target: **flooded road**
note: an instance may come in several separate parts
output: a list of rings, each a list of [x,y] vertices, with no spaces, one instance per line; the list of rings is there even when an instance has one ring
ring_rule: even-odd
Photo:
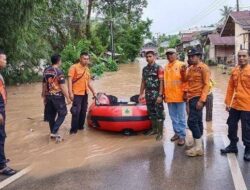
[[[7,157],[11,159],[11,166],[19,170],[31,165],[34,169],[26,176],[5,188],[8,189],[63,189],[106,190],[131,189],[160,190],[167,189],[186,190],[235,189],[236,182],[232,174],[231,161],[225,156],[221,156],[219,149],[225,146],[224,141],[227,134],[226,121],[228,115],[225,111],[224,100],[228,77],[227,75],[222,75],[220,70],[212,67],[212,75],[216,83],[214,91],[214,106],[213,121],[205,123],[204,145],[205,149],[205,157],[189,158],[184,155],[185,147],[179,147],[170,141],[173,131],[166,106],[166,116],[164,138],[162,142],[156,142],[154,137],[146,137],[141,134],[129,137],[118,134],[103,132],[88,128],[71,136],[67,133],[70,127],[71,116],[69,113],[60,131],[65,137],[64,142],[57,144],[49,138],[49,129],[48,124],[43,122],[43,104],[41,98],[41,83],[8,88],[7,125],[7,134],[6,151]],[[114,73],[107,73],[93,84],[96,91],[114,95],[122,99],[128,100],[131,96],[139,93],[142,68],[146,63],[140,59],[140,64],[121,65],[119,71]],[[250,165],[242,161],[244,147],[241,141],[239,146],[240,152],[236,161],[239,165],[246,185],[250,189],[249,173]],[[159,60],[158,63],[164,65],[166,60]],[[188,132],[187,142],[189,142],[191,133]]]

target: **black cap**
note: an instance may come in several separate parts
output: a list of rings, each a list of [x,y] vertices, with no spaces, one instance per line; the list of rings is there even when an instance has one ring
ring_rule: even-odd
[[[193,49],[188,50],[188,56],[197,55],[202,55],[202,52],[201,52],[195,48],[191,48]]]

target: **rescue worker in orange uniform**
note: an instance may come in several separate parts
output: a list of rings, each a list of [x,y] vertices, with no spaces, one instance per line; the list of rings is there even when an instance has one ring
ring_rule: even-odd
[[[238,64],[232,71],[231,77],[230,77],[227,90],[225,101],[226,106],[226,110],[229,111],[229,116],[227,121],[228,127],[228,136],[230,143],[225,149],[221,149],[221,154],[234,153],[238,153],[237,143],[239,139],[237,135],[238,127],[238,123],[241,119],[242,133],[242,139],[245,146],[244,161],[250,161],[250,73],[249,54],[247,50],[240,50],[238,53]]]
[[[203,149],[202,140],[203,130],[202,111],[206,101],[209,90],[210,72],[208,66],[201,61],[202,53],[198,51],[198,50],[194,48],[188,51],[189,60],[190,60],[192,65],[191,65],[186,73],[186,67],[183,67],[181,72],[184,80],[188,82],[188,87],[187,94],[189,110],[188,121],[188,126],[192,133],[194,140],[194,146],[190,149],[186,151],[186,155],[191,157],[203,155]]]
[[[165,67],[164,76],[164,101],[167,103],[170,117],[172,121],[172,125],[175,133],[173,137],[172,136],[171,141],[175,141],[178,140],[178,145],[182,147],[185,143],[186,130],[186,115],[185,111],[186,109],[186,105],[183,98],[184,92],[184,87],[185,83],[183,81],[181,74],[181,69],[184,64],[184,63],[178,60],[177,57],[177,53],[175,49],[171,48],[166,51],[166,55],[169,62]]]
[[[9,175],[7,176],[13,175],[17,172],[11,168],[7,166],[8,159],[6,159],[5,154],[5,141],[6,137],[5,126],[6,120],[5,108],[7,101],[7,95],[5,87],[5,83],[3,78],[1,74],[0,75],[0,173],[4,175]],[[5,68],[7,63],[7,59],[6,55],[3,50],[0,50],[0,68],[1,70]]]
[[[88,91],[90,90],[95,98],[96,94],[90,82],[91,77],[88,65],[90,61],[90,57],[88,53],[84,52],[80,54],[80,62],[77,63],[71,66],[68,73],[68,86],[70,98],[73,102],[72,108],[71,109],[72,117],[70,134],[75,134],[79,130],[83,130],[85,121],[88,104]]]
[[[208,92],[207,100],[205,105],[206,109],[206,120],[207,122],[212,121],[213,104],[213,89],[216,84],[214,80],[210,78],[209,89],[209,94]],[[186,101],[186,111],[188,115],[189,112],[188,101],[187,103]],[[188,66],[188,68],[193,64],[189,61],[191,60],[187,60]],[[186,92],[188,87],[186,84],[185,87],[184,91]],[[184,100],[187,101],[186,93],[185,92]]]

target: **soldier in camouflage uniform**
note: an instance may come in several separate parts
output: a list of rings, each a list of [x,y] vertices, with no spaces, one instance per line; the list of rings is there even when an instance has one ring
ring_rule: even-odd
[[[155,63],[155,53],[152,51],[150,51],[146,53],[146,59],[148,63],[148,65],[143,68],[142,79],[140,91],[139,101],[144,98],[144,90],[145,92],[145,96],[149,117],[152,122],[152,128],[145,134],[148,135],[152,135],[157,134],[156,139],[157,140],[161,140],[163,136],[163,124],[165,117],[164,118],[163,96],[163,86],[164,72],[163,68]]]

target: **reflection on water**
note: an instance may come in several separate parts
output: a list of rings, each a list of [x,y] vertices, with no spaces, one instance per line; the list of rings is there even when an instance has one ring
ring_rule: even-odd
[[[91,129],[84,130],[75,135],[70,136],[67,132],[70,126],[70,115],[69,113],[60,131],[65,137],[64,142],[57,144],[48,138],[49,131],[48,124],[43,122],[43,104],[40,97],[41,91],[41,84],[38,83],[8,88],[7,125],[7,133],[6,154],[11,160],[12,166],[19,169],[31,164],[35,164],[34,174],[46,175],[63,171],[67,169],[83,166],[86,164],[103,165],[125,157],[124,152],[129,149],[131,154],[136,156],[146,150],[155,149],[159,149],[159,157],[161,157],[161,161],[165,165],[160,172],[169,175],[176,173],[171,170],[172,159],[178,160],[175,156],[175,148],[166,148],[170,142],[169,139],[173,132],[168,114],[165,124],[165,139],[164,143],[158,142],[152,137],[145,137],[142,135],[127,137],[117,134],[98,131]],[[138,64],[133,64],[121,65],[119,71],[114,73],[107,73],[100,79],[95,81],[94,84],[96,91],[114,95],[120,98],[127,99],[133,95],[138,94],[141,80],[141,70],[145,62]],[[224,97],[228,76],[220,74],[220,70],[213,68],[212,75],[217,84],[214,90],[214,110],[213,121],[207,124],[205,132],[208,136],[225,132],[225,122],[228,114],[224,111]],[[164,65],[165,61],[158,60],[160,64]],[[92,101],[90,96],[90,102]]]

